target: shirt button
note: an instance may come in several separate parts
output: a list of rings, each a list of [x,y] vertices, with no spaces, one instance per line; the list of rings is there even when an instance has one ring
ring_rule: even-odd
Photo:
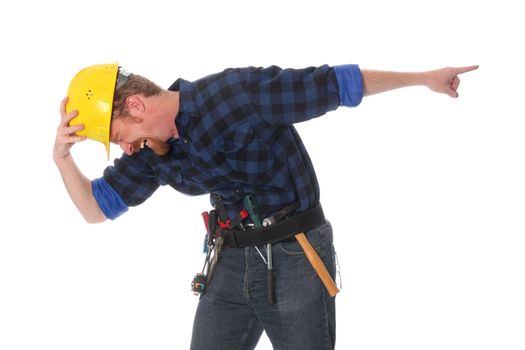
[[[186,138],[185,137],[183,141],[185,144],[189,143],[189,140]]]

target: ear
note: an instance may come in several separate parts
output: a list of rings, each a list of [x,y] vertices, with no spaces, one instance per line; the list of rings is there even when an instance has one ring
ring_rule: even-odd
[[[132,95],[127,97],[125,102],[129,112],[130,112],[130,115],[139,115],[145,111],[145,104],[141,96],[137,95]]]

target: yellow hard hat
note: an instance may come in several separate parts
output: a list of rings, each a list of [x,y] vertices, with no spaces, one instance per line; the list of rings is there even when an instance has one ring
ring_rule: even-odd
[[[77,132],[78,135],[85,136],[90,139],[98,141],[104,144],[108,158],[109,160],[109,154],[110,146],[109,142],[111,118],[113,105],[114,94],[119,73],[119,67],[117,63],[114,64],[105,64],[95,65],[85,68],[78,72],[71,82],[68,91],[68,95],[69,99],[65,109],[67,113],[74,110],[78,110],[78,115],[70,121],[70,125],[84,124],[84,129]]]

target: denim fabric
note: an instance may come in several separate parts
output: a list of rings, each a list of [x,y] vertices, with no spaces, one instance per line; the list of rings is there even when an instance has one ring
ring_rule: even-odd
[[[275,275],[275,286],[276,304],[268,305],[266,277],[267,267],[255,247],[243,248],[227,248],[222,252],[214,275],[205,294],[200,299],[195,316],[191,346],[191,350],[239,350],[254,349],[263,331],[266,332],[275,350],[316,350],[333,349],[335,345],[335,297],[330,297],[297,242],[286,242],[272,245],[273,266]],[[332,227],[326,222],[313,230],[309,231],[306,235],[321,257],[331,275],[335,278],[335,271]],[[258,247],[265,257],[266,252],[264,247]]]

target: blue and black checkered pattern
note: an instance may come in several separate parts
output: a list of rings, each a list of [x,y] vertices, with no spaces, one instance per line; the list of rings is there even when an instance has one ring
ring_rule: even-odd
[[[300,202],[299,212],[313,207],[319,202],[319,186],[311,160],[293,124],[314,118],[339,107],[339,88],[334,71],[330,66],[325,66],[302,69],[282,69],[278,67],[228,69],[193,82],[179,79],[169,89],[173,91],[180,91],[180,111],[175,120],[180,137],[169,141],[171,148],[167,156],[158,156],[147,148],[131,156],[124,155],[104,171],[104,179],[120,196],[127,206],[136,206],[149,198],[159,186],[169,185],[178,191],[191,195],[198,195],[208,193],[220,195],[230,216],[234,218],[242,207],[242,199],[245,193],[255,193],[263,217],[292,203]]]

